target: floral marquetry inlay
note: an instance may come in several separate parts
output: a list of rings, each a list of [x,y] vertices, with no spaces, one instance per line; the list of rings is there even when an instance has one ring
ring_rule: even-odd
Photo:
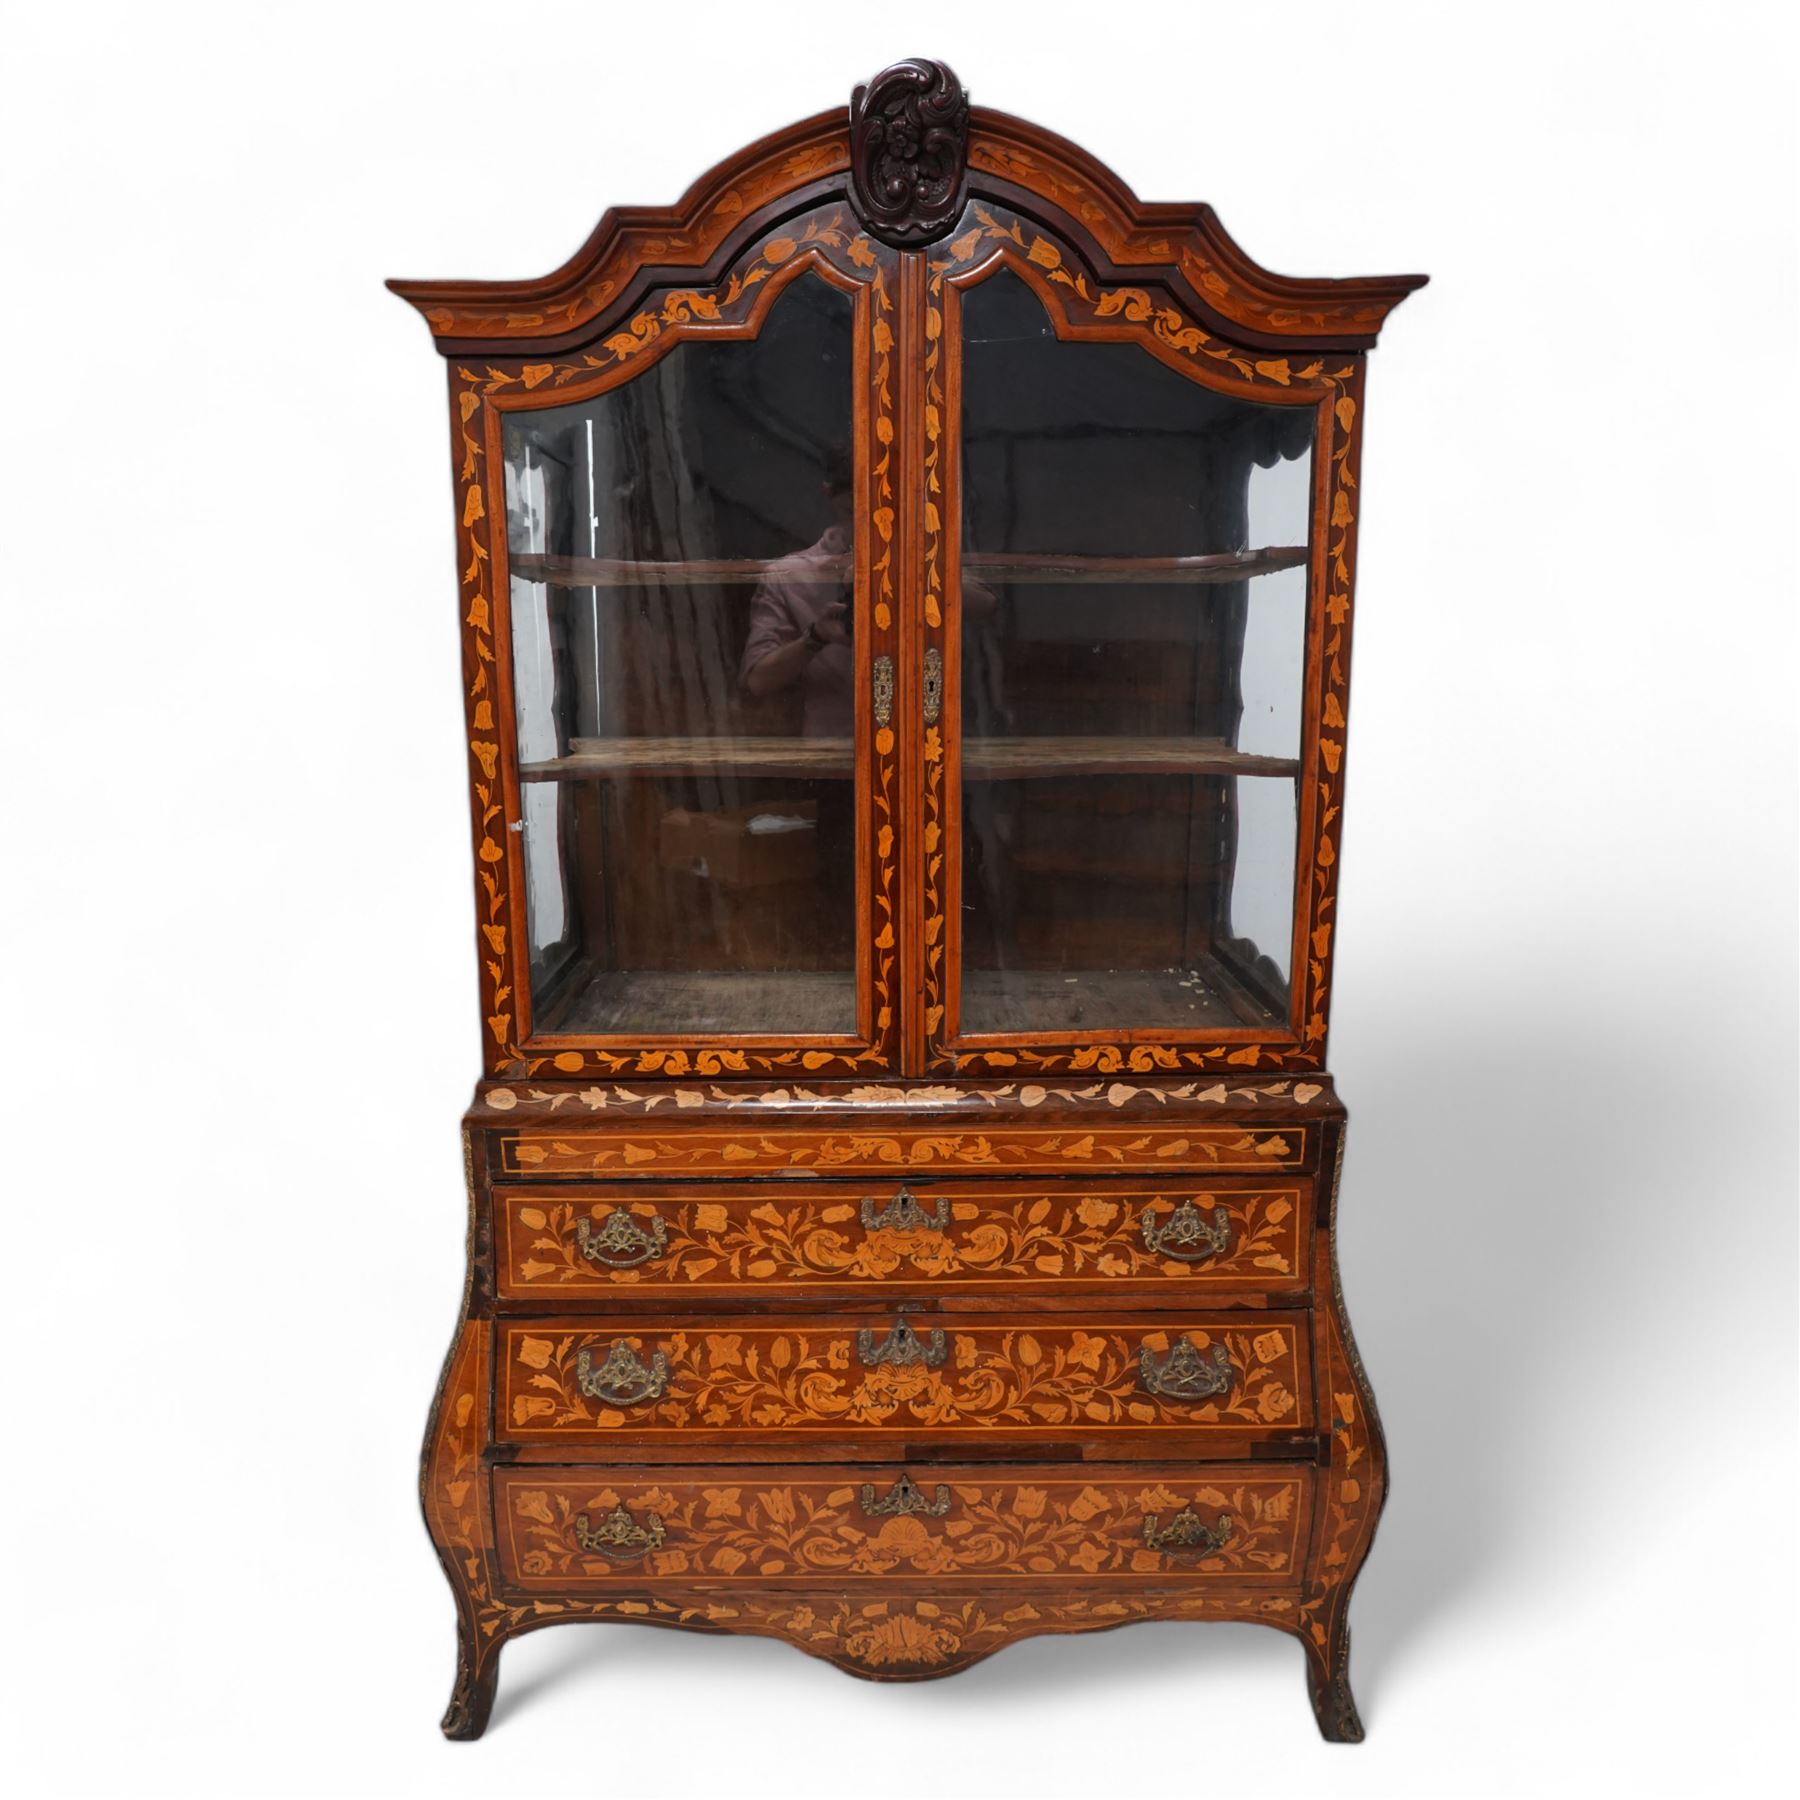
[[[1028,1326],[959,1320],[931,1328],[932,1354],[906,1358],[870,1355],[866,1346],[893,1323],[891,1315],[874,1331],[833,1324],[778,1326],[734,1319],[713,1326],[564,1328],[552,1320],[501,1326],[500,1409],[507,1436],[662,1435],[708,1429],[919,1431],[1192,1429],[1197,1428],[1299,1429],[1310,1415],[1303,1332],[1288,1318],[1248,1315],[1241,1326],[1221,1321],[1146,1329],[1068,1325],[1050,1317]],[[581,1368],[617,1352],[622,1344],[640,1361],[666,1358],[667,1381],[641,1404],[610,1405],[594,1396]],[[1147,1379],[1146,1372],[1196,1354],[1220,1372],[1217,1389],[1180,1394]]]
[[[1218,1171],[1301,1166],[1309,1154],[1309,1127],[1251,1131],[1234,1125],[1167,1130],[1080,1128],[1038,1131],[1017,1127],[986,1132],[899,1130],[893,1132],[780,1129],[727,1133],[693,1130],[666,1137],[634,1133],[526,1132],[500,1139],[500,1166],[508,1173],[658,1173],[668,1171],[736,1173],[754,1170],[882,1171],[892,1169],[1082,1170],[1090,1167],[1145,1168],[1194,1166]]]
[[[483,1004],[490,1070],[551,1077],[583,1074],[723,1077],[775,1073],[840,1075],[892,1066],[897,1038],[897,752],[892,730],[876,732],[871,782],[872,920],[863,962],[869,973],[870,1036],[867,1044],[770,1050],[724,1043],[527,1052],[519,1038],[525,964],[514,915],[522,885],[517,834],[509,831],[509,722],[503,718],[497,650],[506,622],[504,523],[492,468],[501,410],[586,397],[629,378],[678,342],[717,333],[741,337],[785,282],[816,266],[857,291],[872,383],[867,436],[859,465],[866,474],[871,614],[877,639],[889,641],[895,628],[895,341],[892,255],[862,234],[846,205],[837,203],[788,221],[754,245],[715,288],[666,288],[579,354],[563,359],[452,363],[467,704],[482,948]]]
[[[958,1045],[948,1034],[949,949],[955,935],[946,847],[951,746],[928,732],[922,756],[927,848],[924,870],[926,1035],[933,1068],[968,1072],[1006,1070],[1155,1073],[1217,1068],[1317,1068],[1323,1055],[1336,895],[1336,834],[1341,807],[1362,363],[1356,356],[1283,354],[1248,350],[1206,329],[1154,286],[1106,286],[1084,269],[1072,250],[1006,209],[972,200],[959,233],[930,259],[927,289],[925,610],[928,643],[942,643],[950,588],[946,518],[956,510],[934,422],[945,414],[946,359],[958,353],[950,321],[954,290],[996,266],[1011,266],[1062,315],[1069,336],[1132,334],[1161,357],[1221,390],[1292,397],[1320,408],[1320,448],[1331,470],[1321,544],[1314,545],[1314,614],[1323,617],[1316,673],[1313,781],[1301,797],[1301,844],[1312,860],[1305,873],[1306,959],[1296,971],[1298,1029],[1291,1037],[1219,1042],[1008,1042],[1004,1048]]]
[[[899,1210],[891,1198],[880,1212],[866,1195],[787,1189],[710,1197],[679,1189],[643,1195],[622,1188],[603,1200],[565,1199],[535,1191],[499,1199],[499,1280],[503,1293],[549,1297],[666,1286],[694,1293],[793,1282],[861,1285],[926,1281],[956,1285],[1070,1282],[1099,1286],[1125,1280],[1291,1289],[1309,1278],[1301,1250],[1302,1190],[1299,1186],[1173,1194],[1141,1189],[1045,1194],[994,1185],[921,1190],[934,1209]]]
[[[860,1480],[841,1475],[796,1480],[741,1469],[697,1480],[674,1471],[653,1482],[508,1469],[497,1476],[499,1552],[509,1582],[526,1588],[680,1582],[685,1579],[740,1581],[819,1574],[854,1582],[906,1575],[1023,1577],[1064,1574],[1111,1580],[1174,1575],[1238,1581],[1287,1578],[1298,1568],[1311,1512],[1310,1474],[1214,1476],[1184,1485],[1138,1475],[1128,1479],[1092,1472],[1072,1478],[957,1473],[939,1483],[943,1506],[871,1515]],[[658,1541],[639,1531],[629,1558],[609,1542],[597,1549],[584,1544],[585,1521],[622,1509],[630,1519],[657,1519]],[[1220,1541],[1196,1533],[1192,1551],[1170,1540],[1167,1519],[1203,1517]]]
[[[1031,1112],[1058,1105],[1078,1111],[1115,1112],[1128,1107],[1178,1113],[1186,1107],[1305,1108],[1331,1095],[1326,1081],[1283,1077],[1261,1082],[1219,1080],[1155,1081],[1098,1080],[1079,1083],[961,1081],[954,1083],[865,1083],[820,1087],[792,1084],[759,1089],[748,1086],[589,1083],[565,1083],[554,1087],[494,1085],[477,1092],[474,1110],[519,1119],[540,1114],[574,1115],[665,1111],[677,1115],[713,1110],[782,1113],[868,1111],[886,1114],[980,1109]]]
[[[966,106],[948,75],[922,63],[724,163],[671,208],[612,211],[568,265],[534,283],[394,283],[427,318],[448,362],[485,1074],[464,1124],[470,1204],[462,1315],[434,1404],[420,1477],[426,1522],[457,1601],[459,1661],[446,1732],[481,1733],[504,1642],[545,1625],[587,1619],[777,1637],[863,1677],[907,1681],[949,1674],[1019,1639],[1159,1619],[1256,1621],[1296,1637],[1325,1735],[1361,1736],[1348,1681],[1348,1602],[1386,1497],[1385,1447],[1341,1299],[1333,1234],[1344,1111],[1322,1066],[1335,934],[1365,350],[1416,277],[1310,282],[1260,270],[1205,207],[1146,205],[1092,158],[1034,125]],[[963,577],[962,356],[964,294],[1001,270],[1032,288],[1059,338],[1130,345],[1211,392],[1288,409],[1261,421],[1297,446],[1312,423],[1311,528],[1269,551],[1268,565],[1306,571],[1304,689],[1292,757],[1297,853],[1290,1012],[1228,994],[1219,1027],[1159,1028],[1109,1012],[1088,1028],[962,1031]],[[519,757],[512,727],[513,582],[570,575],[510,557],[502,463],[509,414],[588,401],[641,377],[681,343],[750,341],[794,282],[828,284],[853,313],[855,782],[855,1024],[824,1034],[757,1010],[634,1018],[607,1038],[550,1023],[589,1017],[531,978]],[[763,572],[750,563],[720,569],[748,603]],[[704,1021],[754,1018],[739,1038]]]

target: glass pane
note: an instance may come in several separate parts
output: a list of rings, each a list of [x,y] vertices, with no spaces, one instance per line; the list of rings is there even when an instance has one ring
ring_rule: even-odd
[[[1313,424],[1311,407],[1265,405],[1212,393],[1134,344],[1059,342],[1036,295],[1007,272],[963,296],[962,757],[961,1029],[964,1033],[1283,1027],[1288,1017]]]
[[[505,443],[514,677],[528,887],[533,1029],[537,1035],[850,1032],[855,1029],[852,528],[852,299],[819,279],[802,276],[779,295],[755,341],[682,343],[625,384],[589,400],[508,416]]]

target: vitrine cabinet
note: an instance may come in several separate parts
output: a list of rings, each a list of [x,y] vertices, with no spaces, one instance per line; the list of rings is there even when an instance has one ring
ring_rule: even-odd
[[[505,1640],[550,1622],[598,1619],[772,1635],[877,1679],[945,1675],[1022,1636],[1158,1618],[1259,1620],[1298,1637],[1325,1735],[1361,1736],[1347,1678],[1347,1603],[1385,1495],[1383,1443],[1340,1300],[1332,1240],[1344,1115],[1324,1066],[1338,878],[1364,362],[1384,317],[1422,279],[1294,280],[1260,270],[1202,206],[1147,205],[1071,143],[968,101],[943,65],[910,61],[705,176],[673,209],[612,211],[562,270],[526,283],[399,282],[448,361],[485,1069],[465,1121],[469,1278],[424,1449],[423,1504],[459,1610],[459,1669],[446,1731],[483,1730]]]

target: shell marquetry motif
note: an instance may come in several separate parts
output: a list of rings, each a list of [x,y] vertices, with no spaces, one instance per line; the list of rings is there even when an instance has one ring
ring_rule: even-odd
[[[859,216],[872,235],[896,247],[917,247],[941,237],[960,215],[966,191],[969,103],[961,83],[944,63],[926,59],[908,59],[891,66],[854,92],[850,109],[852,197]]]

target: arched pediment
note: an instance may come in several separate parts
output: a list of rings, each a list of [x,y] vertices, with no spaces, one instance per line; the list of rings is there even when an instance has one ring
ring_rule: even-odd
[[[1121,178],[1078,146],[1027,121],[981,107],[959,109],[961,86],[943,65],[914,60],[884,72],[859,92],[851,107],[820,114],[761,140],[703,175],[673,207],[609,209],[581,248],[555,272],[525,281],[393,280],[388,285],[422,312],[444,354],[528,355],[577,347],[608,328],[654,286],[714,282],[753,237],[793,213],[836,196],[855,206],[874,234],[910,249],[955,233],[959,211],[940,204],[945,190],[1009,206],[1078,245],[1104,280],[1161,282],[1210,326],[1249,346],[1352,351],[1371,347],[1389,311],[1426,280],[1416,275],[1335,279],[1282,276],[1263,268],[1232,240],[1210,205],[1141,202]],[[940,203],[922,212],[923,226],[896,217],[905,207],[872,202],[871,115],[885,95],[893,112],[910,105],[915,113],[888,137],[885,179],[894,184],[894,146],[914,157],[910,172]],[[966,151],[966,162],[946,172],[945,157]]]

